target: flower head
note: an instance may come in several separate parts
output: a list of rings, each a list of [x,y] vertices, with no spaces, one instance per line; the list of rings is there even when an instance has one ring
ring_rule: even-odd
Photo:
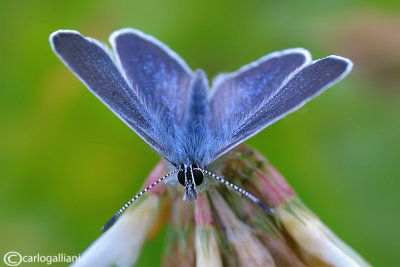
[[[243,144],[209,167],[217,173],[226,177],[231,177],[232,182],[242,187],[275,209],[276,215],[272,216],[253,203],[222,184],[217,183],[209,185],[209,190],[201,192],[195,202],[186,202],[182,200],[183,190],[179,186],[161,183],[158,188],[150,190],[139,202],[134,204],[121,216],[120,220],[98,239],[84,252],[76,266],[130,266],[136,262],[142,246],[146,239],[158,233],[166,224],[168,239],[162,263],[163,266],[317,266],[370,266],[367,262],[333,233],[304,205],[284,178],[262,155]],[[144,185],[150,184],[167,172],[167,165],[162,161],[153,170]]]

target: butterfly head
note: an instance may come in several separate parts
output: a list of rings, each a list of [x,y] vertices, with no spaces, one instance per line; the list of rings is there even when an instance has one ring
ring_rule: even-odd
[[[197,164],[192,164],[188,165],[184,164],[181,164],[178,169],[177,178],[178,178],[178,182],[183,186],[185,186],[186,191],[184,196],[184,200],[195,200],[197,197],[197,191],[196,187],[201,185],[203,183],[204,179],[204,175],[202,171]]]

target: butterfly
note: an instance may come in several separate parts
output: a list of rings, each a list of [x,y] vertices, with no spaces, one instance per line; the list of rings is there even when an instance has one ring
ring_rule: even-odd
[[[309,52],[302,48],[289,49],[271,53],[231,73],[220,74],[214,79],[210,88],[205,72],[200,69],[193,71],[184,60],[167,46],[153,37],[135,29],[125,28],[113,32],[109,39],[112,49],[97,40],[82,36],[79,32],[71,30],[59,30],[51,34],[49,38],[52,49],[63,62],[87,87],[97,97],[138,135],[167,161],[176,168],[139,193],[119,210],[103,229],[109,228],[132,202],[161,181],[174,174],[181,185],[185,187],[184,200],[194,200],[197,196],[197,188],[204,183],[204,173],[225,184],[247,197],[273,215],[273,209],[262,203],[256,197],[221,177],[207,170],[207,166],[236,146],[278,120],[299,108],[349,73],[353,65],[349,59],[334,55],[313,61]]]

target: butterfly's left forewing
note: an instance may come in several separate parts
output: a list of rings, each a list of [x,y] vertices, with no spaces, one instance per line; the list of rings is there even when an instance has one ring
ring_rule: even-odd
[[[262,80],[262,77],[268,77],[269,73],[266,73],[264,69],[257,67],[251,69],[251,73],[242,72],[239,82],[236,74],[232,79],[226,79],[216,88],[216,92],[211,100],[212,102],[211,111],[213,119],[214,139],[215,141],[210,151],[211,159],[214,160],[234,147],[257,133],[271,124],[302,106],[307,102],[330,86],[344,77],[352,69],[352,63],[350,60],[336,56],[330,56],[323,59],[301,65],[291,73],[285,73],[284,77],[278,87],[275,83],[265,82],[263,91],[268,92],[258,96],[258,99],[252,100],[254,104],[249,103],[246,105],[240,104],[240,114],[233,108],[223,110],[223,116],[220,116],[223,106],[218,106],[218,103],[224,103],[227,101],[248,103],[248,94],[254,91],[259,91],[257,80]],[[221,98],[225,90],[231,92],[229,100],[225,100]],[[287,69],[287,67],[276,65],[276,69]],[[282,61],[283,64],[291,65],[290,58],[286,62]],[[223,129],[228,126],[229,131],[219,130],[215,129]],[[243,84],[249,86],[242,88],[237,85]],[[241,90],[234,89],[239,87]],[[296,60],[293,56],[291,59]],[[221,132],[226,134],[221,135]]]

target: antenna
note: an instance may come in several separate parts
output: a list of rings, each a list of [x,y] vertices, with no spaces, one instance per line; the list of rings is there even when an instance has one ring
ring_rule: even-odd
[[[204,169],[198,168],[199,170],[208,175],[211,176],[220,182],[225,184],[231,188],[238,192],[252,201],[268,213],[268,214],[273,215],[275,214],[275,210],[262,202],[256,197],[250,193],[224,179],[213,173]]]
[[[162,181],[171,175],[172,175],[178,172],[178,170],[177,169],[168,173],[164,176],[160,178],[152,184],[148,186],[148,187],[141,191],[130,200],[123,206],[122,206],[114,216],[102,227],[101,232],[105,232],[107,230],[117,221],[120,216],[132,203],[149,190],[160,182]]]

